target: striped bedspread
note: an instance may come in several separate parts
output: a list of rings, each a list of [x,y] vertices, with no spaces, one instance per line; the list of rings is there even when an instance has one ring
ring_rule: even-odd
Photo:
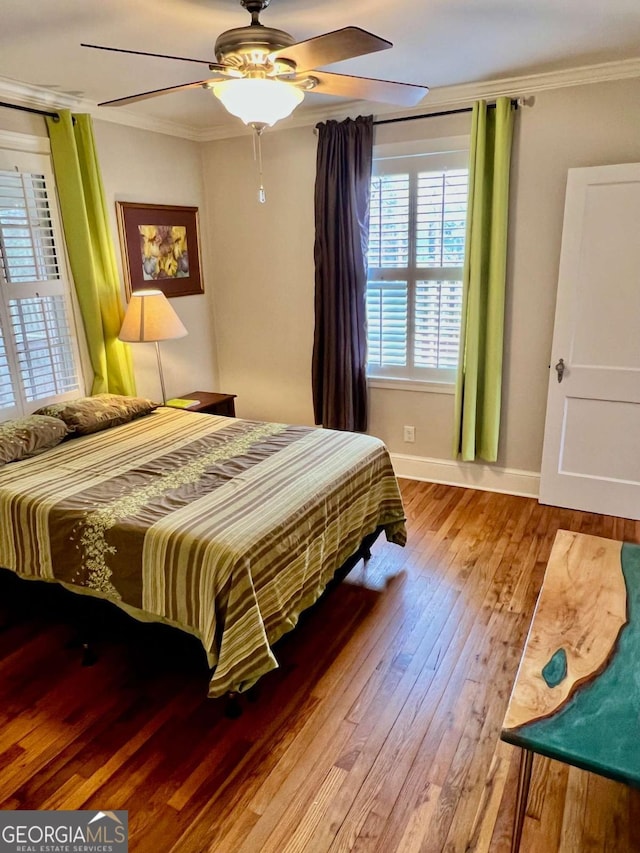
[[[202,643],[213,671],[208,695],[248,689],[260,676],[278,665],[270,645],[295,625],[301,612],[315,601],[341,564],[356,550],[364,536],[382,525],[389,540],[403,545],[406,538],[403,507],[387,451],[378,439],[349,433],[224,418],[163,408],[132,423],[68,441],[42,455],[0,468],[0,564],[23,577],[59,581],[73,590],[108,598],[139,618],[168,622],[196,635]]]

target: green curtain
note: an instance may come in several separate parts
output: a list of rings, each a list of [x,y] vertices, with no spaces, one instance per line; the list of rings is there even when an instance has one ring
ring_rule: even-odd
[[[67,250],[85,331],[93,373],[92,395],[106,392],[131,395],[135,394],[135,384],[129,347],[117,339],[123,317],[119,278],[90,115],[73,115],[67,110],[61,110],[59,119],[47,118],[52,155]]]
[[[464,273],[460,363],[456,385],[455,454],[468,462],[480,458],[490,462],[497,461],[500,422],[509,189],[509,175],[513,126],[513,112],[510,98],[503,97],[497,100],[495,108],[488,108],[485,101],[475,102],[473,109],[469,177],[469,194]]]

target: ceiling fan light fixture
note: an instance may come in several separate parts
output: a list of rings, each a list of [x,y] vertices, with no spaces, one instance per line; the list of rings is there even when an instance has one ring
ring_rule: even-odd
[[[243,78],[216,82],[211,87],[214,94],[222,103],[229,113],[238,117],[247,125],[272,125],[291,114],[304,98],[304,92],[292,85],[282,81],[264,78]]]

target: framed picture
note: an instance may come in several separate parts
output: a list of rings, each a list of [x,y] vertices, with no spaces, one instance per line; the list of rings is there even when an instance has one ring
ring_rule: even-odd
[[[203,293],[199,244],[198,207],[191,207],[124,202],[116,201],[116,209],[121,242],[127,301],[133,292],[144,289],[159,289],[169,298]]]

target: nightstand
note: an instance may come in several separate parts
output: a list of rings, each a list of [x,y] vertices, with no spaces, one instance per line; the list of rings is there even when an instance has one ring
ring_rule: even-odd
[[[196,405],[189,407],[186,411],[235,417],[235,407],[234,400],[237,395],[199,391],[195,391],[180,395],[180,399],[192,399],[200,401]]]

